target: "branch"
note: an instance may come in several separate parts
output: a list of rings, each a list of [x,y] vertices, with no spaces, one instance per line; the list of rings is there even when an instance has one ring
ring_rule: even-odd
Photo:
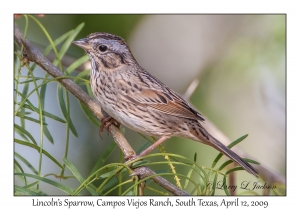
[[[36,48],[26,39],[23,39],[23,35],[17,26],[15,24],[14,33],[14,39],[20,48],[24,45],[24,54],[28,60],[37,64],[49,74],[54,78],[66,76],[56,67]],[[72,80],[68,79],[58,79],[58,82],[62,85],[78,99],[89,108],[100,121],[103,117],[103,115],[100,106],[97,101],[93,99],[76,84]],[[136,154],[135,152],[117,127],[111,124],[109,128],[109,132],[113,137],[125,156],[131,156]],[[158,184],[162,187],[170,192],[175,195],[188,195],[187,193],[181,190],[176,187],[171,183],[161,177],[156,176],[151,178],[154,182]],[[135,172],[132,174],[137,174],[139,177],[144,178],[155,174],[152,170],[146,167],[132,169]]]

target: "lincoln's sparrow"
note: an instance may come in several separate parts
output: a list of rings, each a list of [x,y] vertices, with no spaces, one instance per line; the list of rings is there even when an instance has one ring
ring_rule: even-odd
[[[85,50],[90,58],[92,67],[90,80],[92,89],[94,96],[99,102],[102,108],[115,120],[129,128],[138,132],[161,138],[139,155],[139,157],[148,153],[154,148],[167,139],[173,136],[185,137],[211,146],[218,150],[242,166],[245,170],[257,177],[257,172],[253,167],[207,132],[200,123],[205,119],[183,99],[176,93],[141,67],[134,58],[129,48],[123,39],[117,36],[106,33],[94,33],[85,38],[72,42]],[[103,130],[103,123],[100,130]],[[108,122],[106,119],[102,122]]]

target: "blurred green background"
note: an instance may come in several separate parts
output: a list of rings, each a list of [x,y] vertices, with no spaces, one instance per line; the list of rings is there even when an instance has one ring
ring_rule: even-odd
[[[280,15],[50,15],[46,14],[42,17],[37,17],[54,39],[84,22],[85,26],[76,39],[82,38],[93,32],[107,32],[121,36],[126,40],[139,64],[152,74],[177,92],[183,95],[194,79],[198,80],[199,84],[189,98],[190,103],[232,141],[246,134],[250,135],[238,147],[268,168],[285,177],[286,171],[286,52],[286,15]],[[78,132],[78,138],[71,136],[70,143],[69,158],[84,177],[87,177],[96,161],[112,140],[110,136],[104,135],[104,140],[100,139],[97,127],[89,121],[83,113],[76,99],[71,97],[71,117]],[[195,153],[199,154],[197,162],[201,165],[210,166],[218,153],[212,148],[187,139],[173,138],[162,144],[167,152],[174,153],[193,159]],[[58,160],[63,158],[65,127],[49,120],[49,129],[53,134],[55,141],[53,145],[45,141],[44,147],[53,152]],[[35,22],[29,21],[27,37],[33,44],[42,50],[50,43]],[[57,115],[61,115],[56,97],[56,84],[48,84],[45,109]],[[139,149],[146,141],[140,136],[126,128],[125,135],[135,150]],[[36,160],[39,154],[35,154],[16,145],[14,149],[29,159],[33,165],[37,164]],[[74,60],[84,55],[83,50],[75,46],[71,46],[66,57]],[[43,173],[60,173],[53,163],[44,160]],[[35,136],[39,136],[38,124],[29,123],[26,128]],[[64,195],[60,191],[42,185],[42,190],[51,195]],[[256,180],[245,172],[239,172],[238,181],[245,180]],[[24,31],[25,19],[22,15],[15,20],[19,28]],[[117,148],[107,162],[119,161],[119,152]],[[157,171],[168,171],[167,165],[152,167]],[[78,186],[77,180],[63,180],[73,186]],[[188,169],[177,167],[178,172],[186,174]],[[35,73],[42,77],[45,73],[41,69]],[[261,194],[260,190],[256,191]]]

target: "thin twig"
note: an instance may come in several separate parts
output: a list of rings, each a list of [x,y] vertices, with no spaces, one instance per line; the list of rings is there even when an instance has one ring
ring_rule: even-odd
[[[199,79],[197,78],[195,78],[191,83],[185,92],[182,96],[185,100],[189,101],[190,98],[192,94],[193,94],[197,87],[199,83]]]

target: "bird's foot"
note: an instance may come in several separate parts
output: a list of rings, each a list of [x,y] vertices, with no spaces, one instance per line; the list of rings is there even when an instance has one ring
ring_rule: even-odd
[[[116,126],[119,130],[120,128],[120,126],[121,124],[113,118],[109,116],[110,117],[103,117],[101,120],[101,125],[99,130],[99,134],[102,140],[102,133],[104,130],[105,128],[108,132],[110,130],[108,130],[110,126],[111,124],[112,126],[112,124]]]

